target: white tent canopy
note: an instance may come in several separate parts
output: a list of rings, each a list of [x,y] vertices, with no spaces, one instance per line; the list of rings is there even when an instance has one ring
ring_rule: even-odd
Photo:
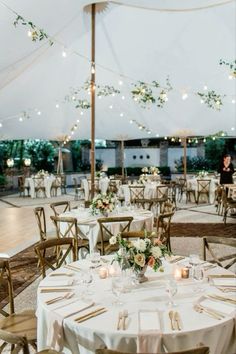
[[[122,91],[120,95],[96,98],[96,138],[116,140],[178,135],[185,131],[190,135],[208,135],[222,130],[234,136],[236,129],[235,95],[235,79],[228,80],[229,68],[218,65],[221,58],[232,62],[235,58],[235,9],[236,5],[235,1],[213,0],[148,0],[117,0],[101,4],[96,17],[96,84],[101,85],[110,85]],[[91,29],[90,14],[85,6],[89,4],[89,0],[35,0],[33,6],[30,0],[6,0],[0,2],[1,41],[0,72],[0,140],[35,138],[56,140],[70,134],[71,129],[79,118],[78,128],[72,139],[90,139],[90,110],[84,110],[81,116],[81,109],[75,109],[74,104],[65,100],[71,89],[81,87],[90,76]],[[173,88],[168,94],[168,100],[162,109],[153,104],[146,110],[134,101],[130,92],[138,80],[150,83],[155,80],[165,87],[167,75]],[[19,25],[15,28],[13,24],[16,17],[12,10],[33,23],[55,39],[54,43],[51,47],[46,40],[33,43],[27,35],[28,27]],[[223,99],[224,103],[221,111],[214,110],[201,103],[195,92],[204,92],[204,85],[217,93],[226,95]],[[90,100],[86,91],[81,93],[81,98]],[[188,99],[182,100],[183,92],[188,94]],[[62,56],[63,49],[67,54],[66,58]],[[145,129],[140,130],[138,125],[143,125]],[[21,116],[23,121],[18,121]]]

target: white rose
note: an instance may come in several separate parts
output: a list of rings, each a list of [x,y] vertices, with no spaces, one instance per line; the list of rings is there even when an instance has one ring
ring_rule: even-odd
[[[115,245],[117,241],[117,240],[116,236],[112,236],[109,240],[109,242],[111,245]]]
[[[144,240],[140,239],[141,240],[134,241],[134,247],[138,250],[142,252],[144,252],[146,249],[146,242]]]
[[[162,253],[159,247],[158,246],[154,246],[151,248],[151,252],[154,257],[154,258],[158,258],[162,256]]]

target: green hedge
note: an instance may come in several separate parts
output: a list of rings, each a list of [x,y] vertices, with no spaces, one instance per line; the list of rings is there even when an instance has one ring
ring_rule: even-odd
[[[127,167],[126,169],[125,167],[125,172],[127,175],[128,176],[140,176],[142,173],[142,167]],[[162,176],[166,177],[170,177],[171,176],[171,172],[169,166],[164,166],[162,167],[158,167]],[[108,176],[117,174],[120,175],[121,175],[122,171],[121,167],[110,167],[107,172]]]
[[[4,186],[6,184],[6,180],[5,176],[1,175],[0,176],[0,186]]]

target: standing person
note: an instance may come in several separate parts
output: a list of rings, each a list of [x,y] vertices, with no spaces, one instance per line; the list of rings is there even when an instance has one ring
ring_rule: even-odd
[[[233,165],[231,161],[231,156],[228,154],[227,154],[223,156],[223,159],[218,170],[218,173],[220,173],[220,184],[233,184],[233,177],[234,169]]]

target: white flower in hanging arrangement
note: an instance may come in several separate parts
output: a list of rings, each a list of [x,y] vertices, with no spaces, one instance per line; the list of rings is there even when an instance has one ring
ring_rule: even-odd
[[[20,24],[24,26],[28,26],[29,30],[28,28],[27,34],[28,36],[33,42],[40,41],[47,39],[48,39],[50,45],[52,45],[54,44],[53,40],[49,36],[44,30],[37,27],[32,21],[28,21],[23,18],[22,16],[18,15],[17,16],[14,22],[13,23],[16,28],[19,24]]]
[[[230,71],[229,78],[230,79],[236,78],[236,59],[230,62],[222,59],[221,58],[219,64],[222,65],[228,66]]]
[[[205,103],[208,107],[219,111],[221,110],[221,106],[223,106],[223,98],[226,96],[224,95],[217,94],[214,90],[212,90],[205,93],[197,92],[197,94],[201,99],[201,103]]]

